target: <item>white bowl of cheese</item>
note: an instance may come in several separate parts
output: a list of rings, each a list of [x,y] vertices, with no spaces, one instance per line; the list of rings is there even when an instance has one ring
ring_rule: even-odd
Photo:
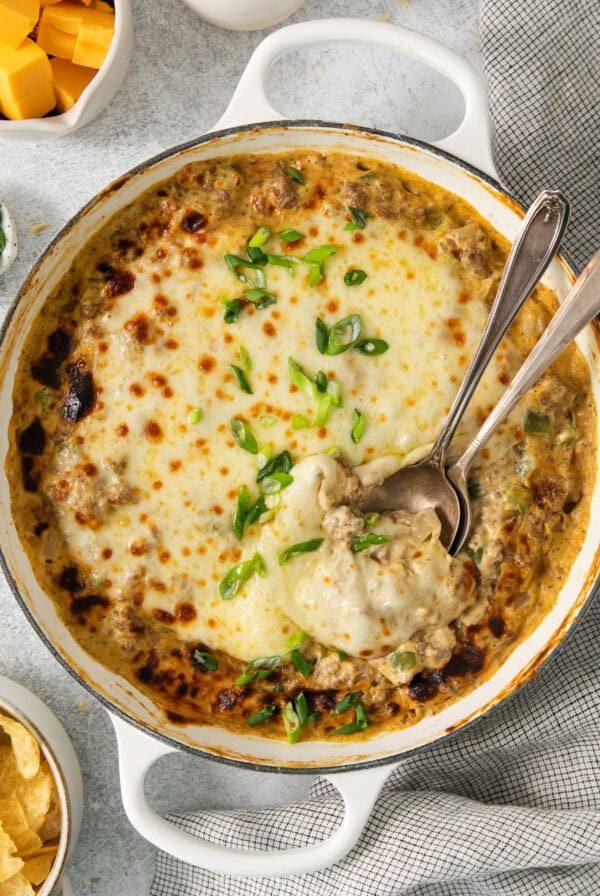
[[[132,45],[132,24],[129,0],[114,0],[114,34],[108,26],[113,17],[112,4],[102,0],[5,0],[7,11],[0,43],[0,139],[38,140],[62,136],[88,123],[106,107],[120,86],[128,67]]]

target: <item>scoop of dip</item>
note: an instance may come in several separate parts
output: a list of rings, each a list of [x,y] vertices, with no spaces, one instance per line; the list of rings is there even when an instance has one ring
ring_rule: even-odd
[[[285,613],[294,623],[321,644],[330,645],[352,655],[371,658],[387,656],[411,640],[410,651],[416,655],[411,670],[413,676],[418,668],[417,655],[429,654],[431,661],[449,658],[455,639],[449,627],[476,599],[473,577],[465,574],[464,559],[453,559],[440,543],[440,521],[431,509],[416,514],[400,511],[364,516],[357,507],[364,487],[357,475],[329,456],[321,455],[304,459],[294,467],[294,483],[287,489],[275,525],[263,533],[259,549],[273,570],[276,558],[290,543],[291,533],[302,531],[304,540],[322,541],[317,549],[304,555],[295,586],[276,590],[288,594]],[[294,579],[293,560],[279,568],[279,575]]]

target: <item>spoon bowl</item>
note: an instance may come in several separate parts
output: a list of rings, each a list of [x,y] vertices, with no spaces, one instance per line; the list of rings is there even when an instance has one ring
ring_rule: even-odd
[[[567,198],[559,191],[544,191],[537,198],[526,215],[511,249],[480,343],[437,439],[430,453],[421,461],[403,468],[387,478],[367,495],[360,505],[362,511],[377,512],[403,509],[415,513],[430,507],[435,510],[441,522],[441,542],[449,550],[462,528],[462,515],[469,511],[446,473],[446,457],[449,445],[470,400],[498,345],[521,308],[541,278],[559,246],[568,222],[570,207]]]

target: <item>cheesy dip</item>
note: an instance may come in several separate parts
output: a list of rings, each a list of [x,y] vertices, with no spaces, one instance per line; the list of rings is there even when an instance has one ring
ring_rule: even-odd
[[[113,217],[79,254],[31,328],[16,377],[8,470],[18,532],[40,582],[83,647],[152,698],[176,722],[196,721],[286,738],[366,737],[386,726],[408,726],[462,696],[497,668],[551,607],[582,540],[596,471],[592,467],[595,410],[587,369],[575,345],[568,348],[490,441],[471,476],[476,521],[466,549],[453,559],[439,543],[440,523],[434,512],[361,514],[360,496],[400,467],[425,455],[435,439],[476,346],[506,258],[507,242],[461,199],[390,164],[345,155],[302,152],[275,156],[241,156],[190,164]],[[548,321],[556,300],[546,288],[539,288],[500,347],[468,409],[452,450],[478,429]]]

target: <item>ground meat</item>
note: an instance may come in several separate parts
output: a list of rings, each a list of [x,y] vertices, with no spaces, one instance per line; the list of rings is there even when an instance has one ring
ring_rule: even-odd
[[[444,240],[445,245],[455,254],[466,267],[470,268],[479,279],[486,279],[493,273],[490,264],[490,242],[488,236],[481,226],[475,223],[469,223],[457,228],[453,229],[448,232]]]
[[[264,179],[251,194],[251,201],[252,207],[257,214],[272,213],[295,205],[297,201],[297,185],[278,162],[266,175]]]

